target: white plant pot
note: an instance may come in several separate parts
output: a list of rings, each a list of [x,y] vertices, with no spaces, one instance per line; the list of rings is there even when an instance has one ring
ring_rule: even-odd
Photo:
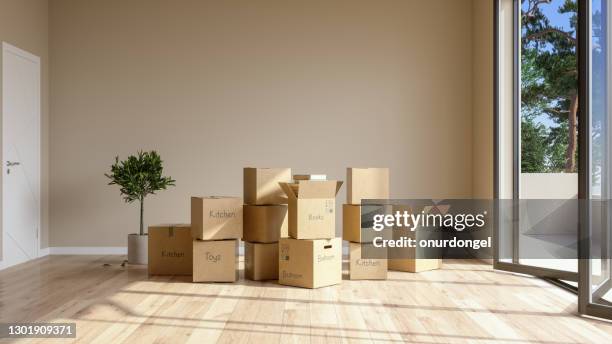
[[[148,235],[130,234],[128,236],[128,264],[141,264],[145,265],[148,264]]]

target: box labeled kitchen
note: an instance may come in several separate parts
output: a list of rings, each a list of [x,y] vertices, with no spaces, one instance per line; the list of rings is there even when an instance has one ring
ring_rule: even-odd
[[[374,230],[374,220],[376,215],[382,215],[391,214],[392,209],[391,205],[360,205],[344,204],[342,216],[343,218],[343,240],[358,243],[372,243],[375,238],[380,237],[383,239],[392,239],[393,227],[384,226],[384,223],[377,223],[377,226],[381,226],[385,227]]]
[[[215,240],[211,241],[195,240],[192,241],[193,247],[193,282],[234,282],[238,280],[238,244],[239,240],[232,239],[226,240]]]
[[[300,181],[297,183],[281,183],[281,186],[287,195],[289,200],[288,209],[288,230],[290,238],[299,239],[330,239],[335,237],[335,198],[342,185],[342,181]]]
[[[257,243],[245,242],[244,260],[245,270],[245,278],[256,281],[265,280],[274,280],[278,279],[278,243]]]
[[[243,179],[244,203],[254,205],[264,205],[287,204],[287,197],[280,187],[279,182],[291,182],[291,168],[256,168],[246,167],[243,172]]]
[[[341,238],[311,240],[299,240],[291,238],[285,238],[280,240],[279,245],[279,284],[307,288],[316,288],[333,285],[341,283],[342,277],[342,243]]]
[[[242,199],[238,197],[208,196],[210,197],[191,197],[191,216],[192,236],[197,239],[206,240],[239,239],[242,237],[243,224]]]
[[[349,242],[349,279],[354,280],[383,280],[387,279],[387,259],[374,259],[362,258],[362,245],[371,245],[369,244],[362,244]]]
[[[347,168],[347,204],[361,204],[362,199],[389,199],[389,168]]]
[[[148,229],[148,271],[149,275],[192,275],[192,242],[191,229],[190,225],[179,225],[164,225],[150,226]]]
[[[244,205],[243,210],[243,241],[266,243],[278,242],[281,237],[288,237],[288,205]]]

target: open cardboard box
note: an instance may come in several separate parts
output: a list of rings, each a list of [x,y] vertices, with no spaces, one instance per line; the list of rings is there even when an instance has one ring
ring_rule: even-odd
[[[342,185],[343,181],[301,181],[297,184],[297,190],[289,183],[280,183],[280,185],[288,197],[289,201],[288,205],[289,209],[289,236],[295,239],[329,239],[335,237],[335,198]]]

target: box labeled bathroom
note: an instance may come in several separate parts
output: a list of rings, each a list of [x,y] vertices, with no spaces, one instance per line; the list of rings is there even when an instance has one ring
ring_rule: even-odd
[[[215,240],[211,241],[195,240],[192,241],[193,247],[193,282],[234,282],[238,280],[238,246],[239,240],[232,239],[226,240]]]
[[[387,279],[387,259],[374,259],[362,258],[362,245],[368,245],[370,244],[351,243],[349,245],[349,279],[354,280],[383,280]]]
[[[238,197],[208,196],[210,197],[191,197],[191,218],[192,234],[193,238],[203,240],[211,240],[238,239],[242,238],[243,222],[242,199]]]
[[[347,168],[347,204],[361,204],[362,199],[389,199],[389,168]]]
[[[278,247],[279,247],[278,243],[257,243],[245,242],[244,260],[245,272],[245,278],[256,281],[265,280],[274,280],[278,279]]]
[[[256,205],[266,205],[287,204],[287,197],[280,187],[278,182],[291,182],[291,168],[254,168],[248,167],[243,169],[243,182],[244,200],[245,204]]]
[[[243,210],[243,241],[266,243],[278,242],[281,237],[288,237],[288,205],[244,205]]]
[[[190,225],[180,224],[175,225],[164,225],[150,226],[148,229],[148,271],[149,275],[192,275],[192,242],[191,229]]]
[[[311,240],[299,240],[291,238],[285,238],[280,240],[279,245],[279,284],[307,288],[316,288],[333,285],[341,283],[342,277],[342,243],[341,238]]]
[[[393,227],[385,226],[384,222],[381,217],[391,213],[392,207],[389,205],[360,205],[344,204],[342,216],[343,220],[343,240],[358,243],[372,243],[375,238],[380,237],[384,239],[392,239]]]
[[[342,181],[299,181],[299,183],[281,183],[281,186],[287,195],[289,200],[288,209],[288,230],[290,238],[299,239],[330,239],[335,237],[335,198],[342,185]]]

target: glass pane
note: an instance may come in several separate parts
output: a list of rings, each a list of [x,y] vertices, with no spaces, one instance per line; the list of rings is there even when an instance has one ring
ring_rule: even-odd
[[[519,225],[519,263],[567,271],[577,271],[577,260],[556,254],[562,250],[576,245],[578,226],[578,210],[576,201],[578,192],[578,144],[577,140],[579,120],[578,104],[577,24],[578,6],[576,0],[521,0],[519,22],[520,48],[520,89],[519,114],[520,136]],[[547,200],[537,202],[522,200]]]
[[[610,225],[611,214],[609,202],[611,193],[610,178],[612,174],[610,162],[611,141],[608,133],[610,129],[609,90],[608,85],[610,81],[609,68],[607,67],[611,61],[608,50],[609,42],[609,27],[608,20],[610,12],[607,0],[591,0],[591,7],[591,92],[590,97],[591,119],[590,129],[591,133],[591,197],[593,205],[591,211],[591,287],[593,303],[604,303],[612,301],[612,295],[609,282],[611,273],[610,256],[610,248],[611,244]]]

